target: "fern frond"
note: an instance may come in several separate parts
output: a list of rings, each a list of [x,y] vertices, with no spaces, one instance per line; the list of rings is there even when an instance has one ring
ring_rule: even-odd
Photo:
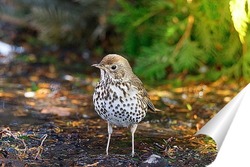
[[[250,4],[249,6],[250,1],[248,0],[230,0],[230,9],[234,26],[236,30],[239,34],[239,36],[240,40],[243,44],[245,41],[244,37],[245,38],[247,32],[249,21],[250,23]]]
[[[150,81],[154,81],[155,79],[159,80],[164,78],[166,75],[166,69],[169,65],[170,67],[170,58],[169,56],[173,50],[174,49],[170,47],[163,43],[157,43],[152,46],[152,48],[144,47],[142,50],[142,55],[144,56],[139,57],[137,61],[136,62],[135,72],[139,74],[140,74],[140,76],[149,80]]]
[[[205,54],[203,50],[198,47],[198,43],[196,42],[192,42],[188,40],[187,40],[183,47],[182,48],[177,56],[173,65],[174,71],[179,72],[185,71],[183,70],[193,71],[199,67],[200,64],[201,66],[201,62],[203,62]]]

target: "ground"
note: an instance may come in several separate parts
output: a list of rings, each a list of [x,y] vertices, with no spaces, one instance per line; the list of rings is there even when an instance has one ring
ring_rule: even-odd
[[[130,156],[131,150],[131,137],[128,128],[114,128],[114,132],[111,139],[110,150],[110,155],[106,157],[105,152],[107,137],[107,123],[99,117],[93,109],[92,98],[93,89],[98,79],[94,77],[77,77],[63,72],[59,73],[52,71],[46,66],[35,67],[25,64],[16,66],[3,65],[1,71],[0,94],[0,102],[1,106],[0,113],[2,119],[0,121],[0,165],[5,166],[122,166],[143,166],[143,162],[153,154],[160,156],[162,161],[166,162],[170,166],[205,166],[211,163],[215,159],[217,152],[215,142],[210,138],[206,136],[195,136],[196,131],[199,129],[211,118],[234,96],[240,88],[233,84],[223,85],[218,88],[218,85],[222,85],[223,80],[210,84],[202,84],[176,88],[167,85],[155,88],[149,88],[149,95],[156,107],[162,110],[157,113],[148,113],[146,118],[141,122],[135,134],[135,148],[136,154],[133,158]]]

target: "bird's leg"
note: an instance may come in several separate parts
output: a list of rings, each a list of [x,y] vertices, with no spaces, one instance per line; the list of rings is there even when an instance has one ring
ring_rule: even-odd
[[[108,121],[108,140],[106,150],[106,155],[108,155],[108,151],[111,137],[112,132],[113,132],[112,126]]]
[[[134,157],[134,152],[135,154],[134,149],[134,134],[137,128],[138,124],[135,124],[131,125],[131,129],[130,127],[132,138],[132,157]]]

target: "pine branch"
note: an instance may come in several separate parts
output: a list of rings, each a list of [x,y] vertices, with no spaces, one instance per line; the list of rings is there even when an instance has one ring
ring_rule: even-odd
[[[178,55],[179,52],[181,48],[182,48],[185,41],[185,40],[189,38],[193,27],[194,21],[194,17],[193,15],[189,15],[188,17],[188,21],[185,31],[180,39],[177,43],[175,48],[173,52],[173,56],[174,58],[177,54]]]

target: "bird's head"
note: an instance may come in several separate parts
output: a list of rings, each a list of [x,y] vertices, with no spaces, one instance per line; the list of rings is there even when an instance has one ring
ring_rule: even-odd
[[[99,64],[93,64],[92,66],[99,68],[101,71],[101,79],[106,79],[104,78],[108,76],[104,76],[107,75],[113,80],[115,80],[124,81],[129,80],[130,76],[133,74],[131,66],[130,66],[128,61],[123,57],[119,55],[115,54],[110,54],[106,56],[105,56]]]

